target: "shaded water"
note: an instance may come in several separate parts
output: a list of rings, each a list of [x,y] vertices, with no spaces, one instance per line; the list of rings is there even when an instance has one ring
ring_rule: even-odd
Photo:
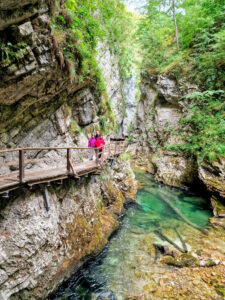
[[[137,204],[129,207],[118,232],[111,240],[102,254],[77,274],[51,298],[60,300],[73,299],[82,299],[87,300],[96,299],[99,294],[106,291],[112,291],[115,296],[119,299],[129,299],[130,295],[138,295],[146,286],[150,280],[154,280],[164,272],[171,267],[165,265],[155,264],[156,256],[153,242],[171,246],[168,242],[162,239],[156,232],[161,232],[182,248],[182,244],[177,232],[185,239],[189,251],[195,242],[199,243],[199,230],[194,228],[178,215],[163,199],[169,200],[188,220],[195,224],[201,229],[206,228],[211,213],[204,198],[175,189],[166,186],[155,182],[152,176],[144,173],[136,173],[137,179],[143,183],[143,187],[139,191],[137,197]]]

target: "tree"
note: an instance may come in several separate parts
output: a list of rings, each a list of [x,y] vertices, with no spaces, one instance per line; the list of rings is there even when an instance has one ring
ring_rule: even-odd
[[[179,53],[179,42],[178,31],[176,17],[176,11],[175,4],[175,0],[172,0],[172,9],[174,22],[175,28],[175,34],[176,38],[177,50]]]
[[[164,13],[168,15],[170,18],[172,14],[172,16],[174,21],[175,36],[176,38],[177,52],[179,52],[179,42],[178,29],[176,17],[176,9],[177,5],[182,3],[184,1],[180,0],[151,0],[148,5],[148,16],[151,18],[156,16],[160,13]]]

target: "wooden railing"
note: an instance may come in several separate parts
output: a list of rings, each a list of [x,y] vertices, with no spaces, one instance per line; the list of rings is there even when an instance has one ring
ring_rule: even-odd
[[[87,150],[94,149],[95,151],[95,156],[96,164],[98,165],[103,161],[109,158],[111,158],[123,152],[124,152],[125,146],[125,142],[123,141],[114,141],[109,143],[108,143],[103,147],[101,155],[101,158],[99,158],[98,148],[78,147],[37,147],[31,148],[33,147],[11,149],[1,150],[0,151],[0,155],[9,153],[14,152],[18,152],[19,156],[18,162],[17,163],[19,167],[19,182],[22,183],[24,182],[25,172],[25,166],[26,162],[24,156],[25,158],[25,152],[32,151],[43,151],[62,150],[66,150],[66,168],[69,175],[72,171],[74,174],[73,166],[71,162],[72,152],[72,150]],[[7,163],[8,166],[11,163]],[[12,165],[15,163],[13,161]]]

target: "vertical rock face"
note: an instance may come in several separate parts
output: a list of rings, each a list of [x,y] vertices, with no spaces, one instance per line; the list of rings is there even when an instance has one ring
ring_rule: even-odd
[[[189,157],[184,153],[175,151],[174,147],[183,142],[183,137],[190,129],[179,123],[184,116],[183,110],[186,104],[185,101],[179,101],[181,97],[190,93],[197,91],[198,87],[182,79],[178,82],[166,74],[159,75],[159,76],[146,73],[142,74],[141,87],[141,98],[138,104],[136,118],[132,131],[133,139],[130,148],[136,150],[136,158],[140,157],[139,152],[145,152],[144,156],[150,157],[150,163],[145,162],[146,168],[150,172],[154,172],[157,180],[169,185],[185,188],[201,180],[205,185],[212,195],[212,204],[215,204],[215,199],[222,202],[219,210],[223,214],[225,210],[221,208],[224,202],[225,194],[225,166],[223,158],[212,163],[204,161],[198,166],[195,158]],[[218,212],[218,206],[214,209]]]
[[[0,222],[0,298],[5,300],[10,299],[43,299],[66,278],[75,272],[88,255],[96,255],[107,242],[107,238],[118,226],[117,215],[123,212],[123,203],[128,199],[134,199],[136,192],[136,183],[132,172],[127,162],[120,161],[113,169],[101,175],[104,179],[97,178],[95,183],[91,185],[91,178],[86,179],[83,183],[77,185],[74,180],[64,182],[63,186],[52,185],[48,190],[50,202],[50,218],[47,217],[43,189],[16,193],[10,200],[5,202],[1,201]]]
[[[125,106],[125,116],[123,120],[122,129],[122,134],[127,137],[129,134],[129,128],[130,130],[133,122],[134,122],[137,104],[136,101],[137,90],[136,83],[136,75],[134,72],[133,75],[129,78],[126,79],[123,86],[123,91]]]
[[[181,132],[185,132],[186,129],[181,127],[180,122],[183,116],[182,107],[179,102],[179,100],[184,93],[189,92],[196,87],[192,87],[186,83],[178,83],[173,79],[168,77],[167,75],[155,76],[148,74],[144,74],[142,78],[141,89],[142,95],[138,105],[136,122],[134,128],[134,141],[137,145],[139,150],[147,152],[151,151],[151,162],[153,163],[156,174],[156,179],[170,185],[178,187],[183,187],[191,185],[197,179],[197,166],[194,159],[185,157],[184,153],[179,153],[173,150],[173,146],[182,142],[182,136]]]
[[[213,212],[216,217],[225,217],[225,159],[221,158],[215,162],[211,163],[205,161],[200,164],[198,171],[199,177],[203,183],[204,183],[211,194],[211,204],[213,208]]]
[[[106,87],[107,93],[111,102],[113,109],[116,113],[115,117],[118,125],[118,131],[114,136],[120,136],[127,137],[131,128],[133,122],[134,122],[137,105],[136,99],[137,93],[137,86],[136,74],[134,70],[132,76],[122,80],[119,70],[119,59],[115,55],[110,52],[109,47],[106,42],[102,43],[100,42],[98,46],[98,54],[97,59],[104,78],[106,83]]]

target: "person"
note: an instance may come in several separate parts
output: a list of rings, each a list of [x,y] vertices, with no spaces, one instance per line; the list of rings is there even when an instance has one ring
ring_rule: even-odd
[[[102,152],[102,150],[105,144],[105,142],[103,138],[102,134],[100,134],[98,139],[96,141],[96,146],[98,149],[98,157],[101,158]]]
[[[93,160],[94,154],[94,149],[96,146],[96,140],[94,134],[92,134],[88,142],[88,148],[92,148],[90,150],[90,160]]]
[[[95,138],[97,142],[97,138],[98,139],[100,135],[98,131],[96,131],[96,133]]]

